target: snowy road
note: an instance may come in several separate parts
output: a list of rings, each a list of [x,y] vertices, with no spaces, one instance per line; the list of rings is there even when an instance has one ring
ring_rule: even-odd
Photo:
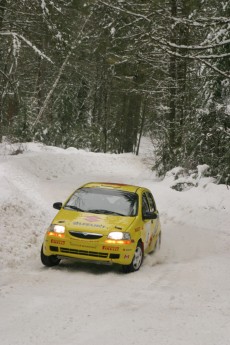
[[[25,154],[18,156],[0,155],[0,212],[1,220],[0,279],[0,345],[48,345],[55,344],[84,345],[90,343],[96,345],[102,344],[121,345],[141,344],[182,345],[228,345],[230,336],[230,276],[229,272],[230,252],[229,207],[230,193],[225,186],[216,186],[212,184],[180,193],[169,188],[167,181],[158,182],[139,158],[131,155],[109,155],[88,153],[72,149],[64,150],[30,144]],[[116,181],[139,184],[149,187],[155,196],[161,216],[163,237],[161,250],[154,255],[147,256],[140,271],[124,276],[118,267],[95,265],[64,261],[58,267],[47,269],[41,265],[39,255],[40,248],[45,228],[50,222],[55,213],[51,206],[53,202],[64,200],[73,189],[90,180]]]

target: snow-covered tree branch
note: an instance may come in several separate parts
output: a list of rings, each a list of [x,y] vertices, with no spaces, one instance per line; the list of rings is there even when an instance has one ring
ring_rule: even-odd
[[[27,45],[33,49],[36,54],[37,54],[42,58],[47,60],[48,62],[52,63],[54,62],[39,49],[29,40],[27,39],[23,36],[22,35],[15,32],[0,32],[0,35],[5,36],[12,36],[12,38],[20,39],[21,40],[27,44]]]

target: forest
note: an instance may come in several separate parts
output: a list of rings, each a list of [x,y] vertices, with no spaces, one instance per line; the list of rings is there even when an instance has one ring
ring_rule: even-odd
[[[7,140],[11,142],[27,142],[36,141],[65,148],[72,147],[98,152],[120,153],[132,152],[138,155],[141,137],[145,135],[151,137],[155,157],[153,168],[161,176],[174,167],[179,166],[192,172],[199,164],[207,164],[210,168],[209,173],[220,183],[229,184],[230,180],[230,0],[224,0],[104,0],[0,0],[0,142]]]

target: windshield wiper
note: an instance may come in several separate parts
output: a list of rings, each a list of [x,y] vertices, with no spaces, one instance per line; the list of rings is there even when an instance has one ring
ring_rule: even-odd
[[[124,216],[126,215],[117,212],[108,210],[100,209],[93,209],[86,211],[90,213],[103,214],[108,214],[115,215]]]
[[[70,208],[77,211],[81,212],[85,212],[85,210],[83,210],[75,206],[71,205],[65,205],[64,209],[65,208]]]

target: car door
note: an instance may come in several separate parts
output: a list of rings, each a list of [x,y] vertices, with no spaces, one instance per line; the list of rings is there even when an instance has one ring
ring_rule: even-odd
[[[152,247],[154,225],[154,220],[152,219],[144,219],[144,216],[146,213],[151,211],[146,191],[142,195],[142,215],[144,232],[143,234],[144,250],[147,254],[149,252]]]
[[[150,245],[151,248],[149,249],[153,250],[155,248],[156,240],[157,242],[158,233],[159,217],[156,217],[158,218],[152,220],[152,234],[151,232],[152,237]],[[150,212],[158,213],[156,208],[156,204],[152,194],[150,192],[146,192],[146,195],[148,202],[150,210]]]

